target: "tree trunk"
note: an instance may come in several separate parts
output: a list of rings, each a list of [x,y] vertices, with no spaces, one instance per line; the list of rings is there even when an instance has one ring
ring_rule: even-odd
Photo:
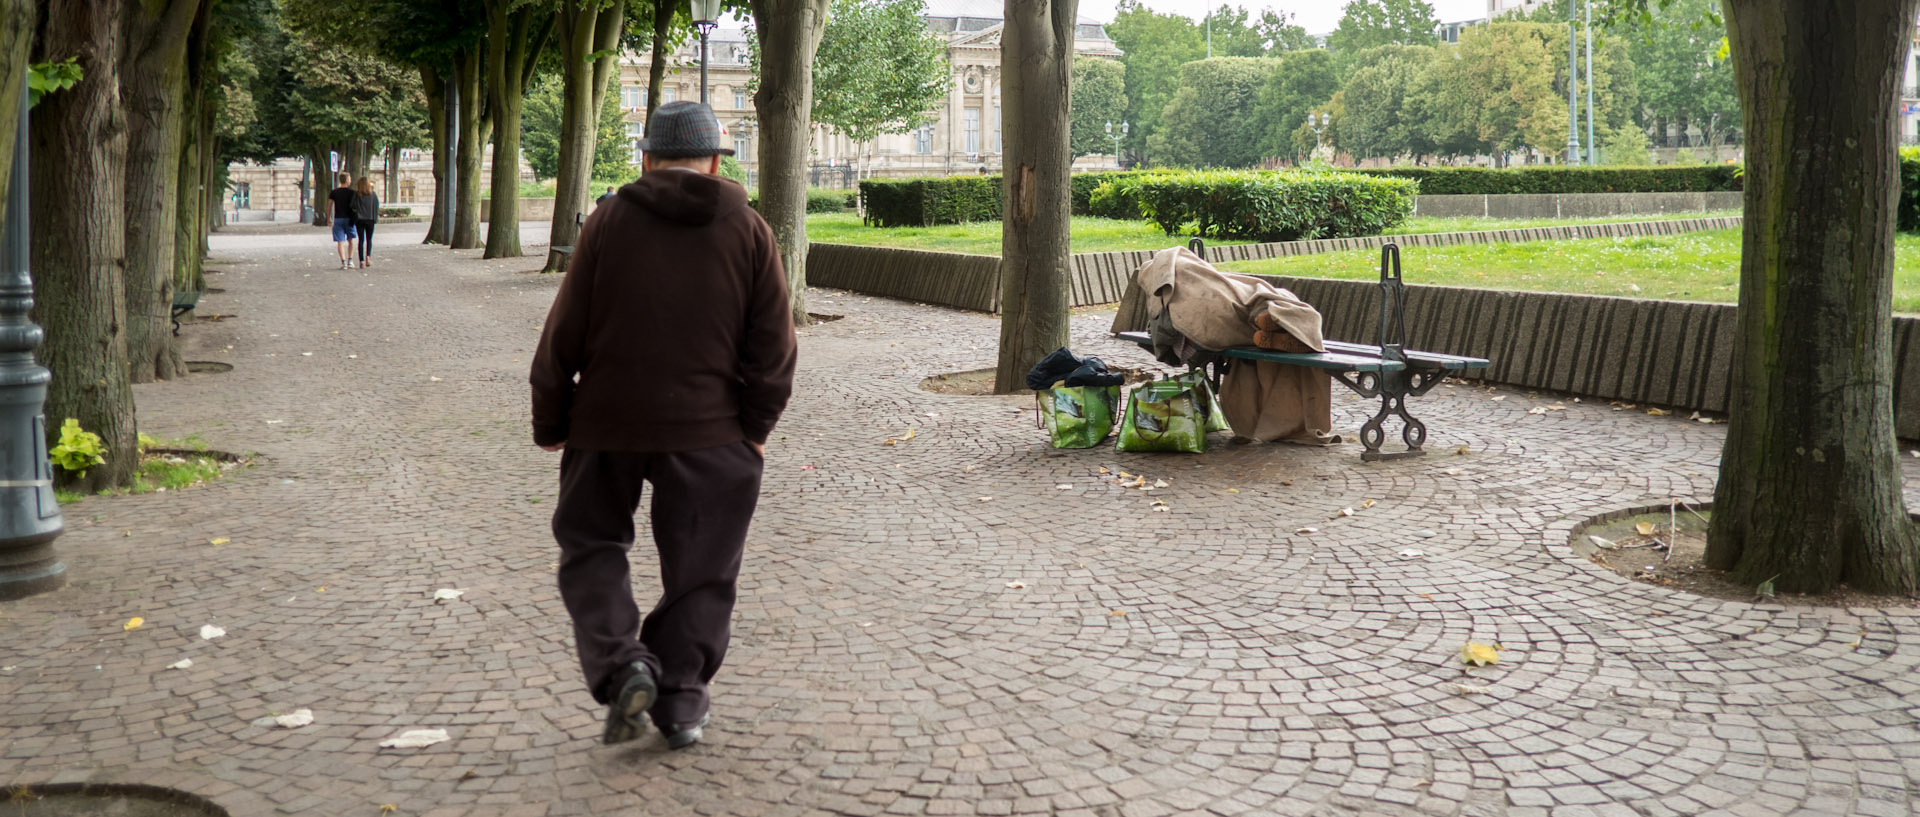
[[[676,0],[656,0],[653,4],[653,33],[651,43],[651,57],[648,90],[645,102],[645,116],[642,121],[649,126],[654,112],[661,102],[666,64],[670,55],[667,48],[672,29],[671,24],[677,4]],[[769,0],[774,3],[785,3],[803,2],[807,0]],[[757,20],[761,3],[756,1],[754,5]],[[816,46],[819,38],[817,34],[814,39]]]
[[[211,136],[212,112],[206,102],[208,28],[211,20],[210,3],[200,2],[189,34],[186,52],[181,127],[182,135],[176,196],[178,217],[173,245],[172,286],[175,291],[196,289],[196,282],[202,281],[206,222],[205,170],[203,163]],[[173,370],[166,378],[186,373],[186,368],[178,343],[169,343],[166,350],[167,358],[162,365]]]
[[[490,124],[483,92],[485,85],[482,79],[485,53],[477,47],[457,54],[455,58],[455,73],[459,96],[458,123],[458,150],[453,162],[456,179],[454,228],[450,248],[455,249],[470,249],[480,246],[480,164],[489,135]]]
[[[203,0],[133,0],[125,5],[126,42],[120,76],[128,129],[125,186],[127,341],[134,383],[173,378],[180,370],[169,327],[174,275],[182,133],[185,125],[186,59],[190,30]]]
[[[1819,0],[1727,0],[1728,36],[1748,134],[1743,241],[1731,418],[1724,447],[1705,561],[1746,584],[1774,580],[1781,591],[1822,592],[1842,582],[1867,592],[1912,593],[1920,588],[1920,539],[1905,512],[1893,421],[1890,311],[1897,170],[1892,102],[1920,0],[1865,0],[1842,5]]]
[[[432,214],[423,244],[448,244],[448,232],[445,219],[451,205],[447,196],[447,179],[452,157],[448,151],[445,82],[437,70],[424,65],[419,68],[428,107],[432,153],[432,175],[434,186]]]
[[[761,49],[761,82],[754,98],[759,124],[760,210],[775,234],[791,295],[792,314],[797,325],[810,322],[805,305],[805,262],[808,249],[805,218],[810,117],[813,94],[812,63],[826,23],[830,0],[753,0],[752,7]]]
[[[384,181],[383,202],[393,202],[398,201],[402,160],[401,155],[402,148],[397,145],[388,145],[384,158]]]
[[[487,5],[489,21],[487,61],[489,104],[494,120],[495,142],[492,163],[489,223],[484,259],[522,256],[518,214],[521,123],[525,92],[554,21],[554,14],[529,6],[514,7],[520,0],[488,0]]]
[[[74,87],[46,96],[32,115],[30,196],[35,206],[31,253],[35,280],[34,319],[47,331],[39,359],[52,373],[45,410],[50,441],[57,441],[59,425],[68,417],[102,438],[106,462],[79,479],[63,472],[61,480],[74,489],[87,492],[128,484],[138,465],[134,405],[128,367],[126,293],[121,269],[125,261],[125,172],[127,137],[118,77],[123,33],[121,0],[43,0],[35,61],[77,57],[85,77]]]
[[[308,159],[312,177],[310,181],[309,203],[313,210],[311,225],[318,227],[329,227],[327,207],[327,194],[334,187],[328,147],[320,146],[309,147]]]
[[[608,79],[618,60],[615,53],[588,62],[589,54],[617,49],[619,35],[624,25],[625,2],[614,2],[596,11],[593,0],[563,0],[560,13],[559,39],[563,68],[563,110],[554,212],[550,230],[550,247],[574,246],[579,232],[579,217],[586,209],[595,157],[600,114]],[[550,250],[543,272],[564,272],[566,255]]]
[[[1068,343],[1068,269],[1070,254],[1070,182],[1071,164],[1069,100],[1077,0],[1007,0],[1002,38],[1004,159],[1003,243],[1001,265],[1001,334],[994,391],[1005,395],[1023,387],[1026,374],[1041,358]]]

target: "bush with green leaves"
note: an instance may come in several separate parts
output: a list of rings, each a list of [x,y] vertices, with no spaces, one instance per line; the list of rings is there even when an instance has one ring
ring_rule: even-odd
[[[821,188],[809,188],[806,195],[806,212],[810,214],[840,213],[849,208],[852,194],[847,191]],[[760,204],[759,192],[753,192],[749,198],[749,205],[758,211]]]
[[[1920,232],[1920,147],[1909,147],[1900,149],[1899,160],[1900,192],[1897,209],[1897,222],[1899,230],[1909,232]]]
[[[1427,195],[1561,194],[1671,192],[1729,192],[1742,190],[1737,165],[1713,165],[1646,167],[1535,167],[1500,169],[1467,167],[1410,167],[1370,168],[1351,171],[1368,175],[1411,179],[1419,182],[1421,193]]]
[[[1344,172],[1294,171],[1194,171],[1184,173],[1146,176],[1125,182],[1143,215],[1172,236],[1192,228],[1202,237],[1252,240],[1266,242],[1377,235],[1410,217],[1418,184],[1410,180],[1372,177]]]
[[[864,203],[866,223],[879,227],[912,226],[916,227],[996,220],[1000,219],[1002,196],[1000,175],[987,176],[915,178],[891,180],[868,180],[860,182],[860,194]]]
[[[61,426],[59,439],[49,452],[52,463],[80,478],[84,478],[88,470],[105,462],[103,441],[97,434],[83,430],[76,418],[66,418]]]

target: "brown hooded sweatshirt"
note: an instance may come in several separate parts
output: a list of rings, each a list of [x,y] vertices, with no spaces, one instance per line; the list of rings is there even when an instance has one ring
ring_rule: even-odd
[[[796,343],[783,268],[771,229],[748,205],[744,187],[730,180],[681,169],[659,169],[628,185],[587,219],[541,336],[531,369],[533,431],[536,444],[602,451],[655,452],[689,451],[748,441],[764,444],[789,399],[796,362]]]

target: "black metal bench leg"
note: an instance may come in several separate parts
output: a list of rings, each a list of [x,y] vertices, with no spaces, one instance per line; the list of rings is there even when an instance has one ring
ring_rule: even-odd
[[[1406,402],[1409,395],[1406,380],[1399,378],[1389,378],[1395,381],[1391,390],[1383,390],[1380,396],[1380,409],[1362,427],[1360,435],[1365,449],[1360,457],[1369,462],[1420,456],[1424,455],[1423,447],[1426,437],[1426,426],[1407,411]],[[1385,438],[1384,423],[1397,415],[1403,425],[1402,438],[1407,447],[1406,451],[1384,452],[1380,450]]]

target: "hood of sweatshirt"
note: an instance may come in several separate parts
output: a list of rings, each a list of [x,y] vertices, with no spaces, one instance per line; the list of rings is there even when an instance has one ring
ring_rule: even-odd
[[[749,200],[743,186],[731,180],[698,172],[675,168],[664,168],[647,173],[640,179],[621,188],[618,194],[621,199],[647,209],[662,219],[694,226],[706,225],[722,215],[746,206]]]

